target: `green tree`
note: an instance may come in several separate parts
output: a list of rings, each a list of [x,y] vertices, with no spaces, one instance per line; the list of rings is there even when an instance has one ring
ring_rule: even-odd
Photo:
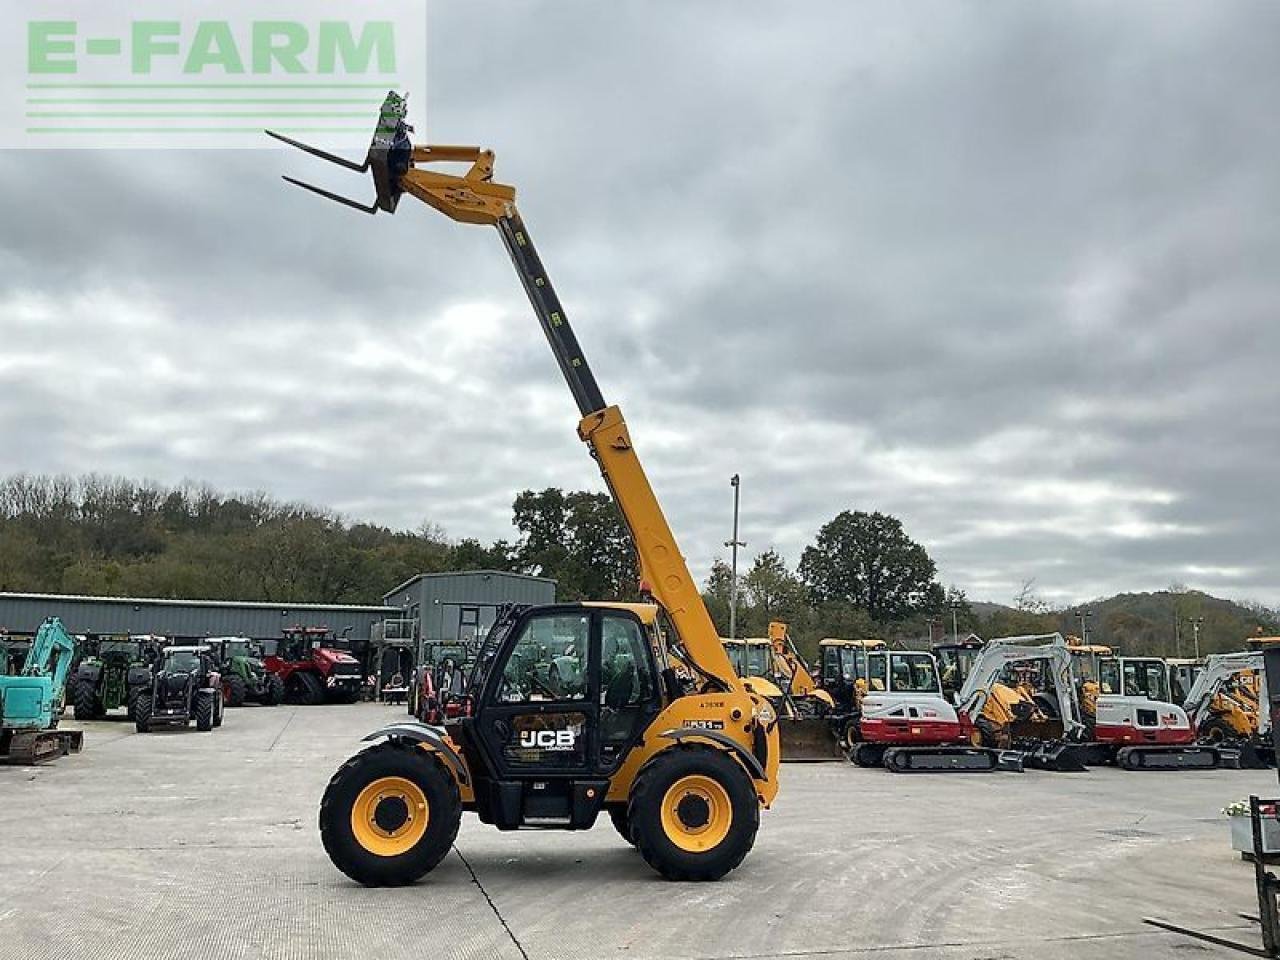
[[[901,621],[913,612],[938,607],[943,601],[942,589],[934,579],[936,568],[924,547],[910,539],[897,518],[879,512],[843,511],[820,529],[814,544],[806,548],[800,561],[799,574],[817,603],[842,602],[861,608],[876,622]]]
[[[774,551],[770,550],[756,556],[747,572],[741,579],[738,622],[744,626],[740,632],[752,635],[765,635],[769,621],[777,620],[799,625],[808,619],[809,609],[807,590],[797,577],[788,569],[782,557]]]
[[[704,602],[720,636],[728,636],[729,631],[730,607],[733,576],[729,565],[719,558],[713,561],[711,569],[703,587],[702,594]]]
[[[565,599],[622,600],[638,597],[639,580],[637,563],[630,535],[610,495],[585,491],[565,492],[557,488],[549,488],[540,492],[524,491],[513,502],[513,523],[521,535],[514,549],[514,562],[518,569],[558,580],[558,595]]]

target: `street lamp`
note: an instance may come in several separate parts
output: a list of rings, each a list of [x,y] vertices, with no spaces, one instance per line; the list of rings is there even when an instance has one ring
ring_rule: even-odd
[[[1200,631],[1204,621],[1204,617],[1192,617],[1185,620],[1192,626],[1194,642],[1194,656],[1198,661],[1200,658]]]
[[[958,611],[961,605],[958,601],[951,601],[949,604],[952,614],[953,626],[953,642],[959,643],[958,624]]]
[[[1089,610],[1077,610],[1074,615],[1080,620],[1081,640],[1081,644],[1088,644],[1088,632],[1087,621],[1093,616],[1093,612]]]
[[[935,625],[941,623],[940,618],[936,617],[926,617],[924,620],[928,635],[928,640],[931,645],[934,643],[934,638],[933,629]]]
[[[730,484],[734,491],[733,516],[733,531],[731,540],[725,542],[725,546],[731,547],[731,583],[729,638],[736,638],[736,611],[738,587],[738,548],[747,546],[739,537],[740,476],[735,473],[731,479]]]

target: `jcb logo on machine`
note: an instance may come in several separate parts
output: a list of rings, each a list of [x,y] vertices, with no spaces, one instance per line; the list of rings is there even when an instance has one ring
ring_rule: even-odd
[[[725,726],[724,722],[721,720],[688,719],[683,722],[682,726],[686,728],[706,730],[723,730]]]
[[[576,745],[576,733],[572,730],[521,730],[519,736],[519,746],[523,748],[532,748],[552,752],[572,752]]]

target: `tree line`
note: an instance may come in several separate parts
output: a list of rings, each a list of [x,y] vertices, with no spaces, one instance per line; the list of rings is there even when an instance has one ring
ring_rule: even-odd
[[[226,494],[195,483],[172,487],[97,474],[75,477],[18,474],[0,481],[0,591],[298,602],[376,604],[389,589],[418,573],[492,569],[554,577],[560,599],[640,599],[638,571],[628,531],[608,494],[552,488],[518,493],[512,504],[513,537],[486,544],[475,538],[454,539],[429,522],[412,531],[358,522],[317,506],[279,501],[263,493]],[[875,637],[911,645],[958,629],[985,637],[1047,632],[1080,633],[1079,608],[1056,609],[1039,599],[1029,581],[1009,605],[971,604],[961,589],[938,582],[935,562],[895,517],[879,512],[843,511],[823,525],[794,568],[772,549],[751,557],[738,577],[737,633],[762,637],[771,619],[785,620],[810,656],[822,636]],[[1176,585],[1158,594],[1119,595],[1090,605],[1083,625],[1093,641],[1116,644],[1132,654],[1191,655],[1193,623],[1199,627],[1201,652],[1239,648],[1243,638],[1257,632],[1280,633],[1275,610],[1225,601]],[[702,592],[721,635],[728,634],[732,573],[722,560],[715,560]]]

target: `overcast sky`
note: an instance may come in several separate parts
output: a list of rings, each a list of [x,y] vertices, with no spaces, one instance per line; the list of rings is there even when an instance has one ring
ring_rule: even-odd
[[[1061,602],[1182,582],[1216,593],[1280,604],[1277,425],[1280,412],[1280,195],[1279,6],[1269,3],[1012,3],[474,2],[432,2],[429,89],[410,93],[420,136],[493,146],[609,400],[622,404],[656,490],[699,577],[729,536],[732,473],[743,474],[743,533],[751,552],[776,547],[793,565],[820,525],[844,508],[892,512],[970,598],[1007,601],[1028,578],[1045,598]],[[438,522],[452,537],[511,538],[510,501],[520,488],[603,488],[575,433],[576,412],[494,231],[458,225],[409,200],[395,217],[365,218],[282,185],[280,172],[322,177],[308,157],[273,151],[139,153],[0,153],[0,442],[6,471],[107,473],[266,491],[400,528]]]

